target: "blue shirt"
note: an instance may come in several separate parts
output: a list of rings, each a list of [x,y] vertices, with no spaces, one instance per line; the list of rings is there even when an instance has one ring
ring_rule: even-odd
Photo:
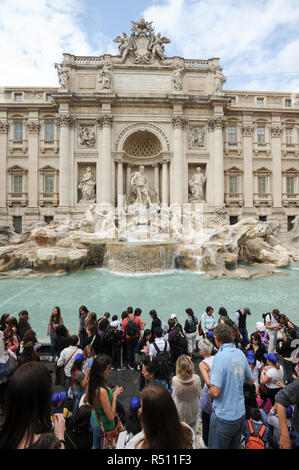
[[[210,379],[211,384],[221,389],[219,396],[213,399],[212,408],[217,417],[229,421],[235,421],[241,418],[245,413],[245,405],[243,388],[245,379],[252,381],[253,377],[245,355],[245,354],[232,343],[225,343],[220,348],[214,358]]]

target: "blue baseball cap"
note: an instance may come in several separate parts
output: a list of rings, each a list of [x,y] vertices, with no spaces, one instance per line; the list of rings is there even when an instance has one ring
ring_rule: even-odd
[[[215,331],[211,330],[209,332],[208,330],[207,336],[210,337],[214,337],[214,332]]]
[[[248,363],[253,364],[255,361],[255,355],[254,351],[250,350],[247,353],[247,359]]]
[[[66,392],[59,392],[52,395],[52,397],[51,402],[54,407],[58,405],[58,403],[63,402],[66,398]]]
[[[141,405],[140,402],[139,398],[136,396],[134,396],[130,401],[130,410],[137,409],[139,409]]]
[[[75,361],[78,362],[84,362],[82,361],[86,360],[87,357],[81,353],[78,353],[75,357]]]
[[[276,364],[278,362],[277,357],[275,354],[271,353],[269,354],[264,354],[264,356],[266,359],[274,364]]]

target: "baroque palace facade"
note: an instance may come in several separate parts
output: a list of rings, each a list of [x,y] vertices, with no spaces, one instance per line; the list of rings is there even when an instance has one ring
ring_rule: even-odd
[[[243,216],[252,216],[280,224],[282,234],[291,229],[293,218],[299,214],[299,95],[290,93],[231,91],[222,89],[225,79],[218,59],[190,60],[179,57],[165,57],[165,46],[170,40],[155,33],[151,23],[142,18],[133,24],[130,37],[124,33],[113,40],[118,44],[119,54],[115,56],[106,54],[99,57],[80,57],[64,53],[63,64],[56,64],[60,86],[55,88],[19,88],[6,87],[0,91],[0,224],[12,224],[19,233],[34,222],[80,218],[92,202],[109,207],[116,207],[120,195],[129,195],[131,175],[142,165],[150,188],[154,190],[162,205],[181,206],[186,203],[203,202],[204,212],[210,215],[216,208],[227,207],[227,219],[232,224]],[[189,182],[199,169],[204,185],[202,194],[195,196]],[[82,190],[90,180],[90,193]]]

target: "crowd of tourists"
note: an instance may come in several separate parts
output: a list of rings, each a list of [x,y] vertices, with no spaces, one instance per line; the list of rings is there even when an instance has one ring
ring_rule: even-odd
[[[47,331],[50,341],[50,363],[42,360],[39,351],[41,345],[31,325],[28,311],[23,310],[16,316],[3,314],[0,321],[0,403],[3,413],[3,422],[0,426],[0,449],[7,449],[107,449],[115,448],[138,449],[288,449],[299,448],[299,327],[277,308],[262,315],[254,331],[248,333],[247,320],[251,309],[243,306],[231,315],[222,307],[215,314],[213,306],[208,306],[200,316],[188,307],[180,319],[173,313],[166,323],[161,320],[156,309],[149,312],[149,322],[145,321],[141,308],[128,307],[119,315],[107,313],[101,316],[81,305],[78,314],[78,328],[74,334],[65,324],[59,306],[54,307],[49,319]],[[132,395],[128,409],[122,403],[123,387],[111,385],[109,377],[111,371],[136,371],[139,387]]]

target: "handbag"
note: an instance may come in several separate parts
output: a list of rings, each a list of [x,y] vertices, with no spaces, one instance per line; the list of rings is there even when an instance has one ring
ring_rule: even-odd
[[[6,377],[8,377],[12,376],[12,375],[18,367],[18,360],[13,358],[14,357],[9,356],[9,360],[6,362],[5,366],[5,370],[3,375]]]
[[[66,376],[64,371],[65,367],[68,363],[70,360],[78,350],[78,348],[77,348],[74,353],[70,356],[66,363],[61,366],[57,366],[56,363],[54,367],[55,377],[55,385],[58,385],[65,386],[66,380]]]
[[[113,430],[105,430],[101,420],[95,407],[93,407],[94,412],[99,425],[104,435],[103,446],[104,449],[116,449],[117,444],[119,436],[119,434],[125,430],[119,417],[116,413],[115,420],[115,426]]]

